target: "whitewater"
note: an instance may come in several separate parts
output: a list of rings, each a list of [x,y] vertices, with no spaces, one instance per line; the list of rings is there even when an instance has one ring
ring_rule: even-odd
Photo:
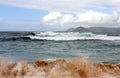
[[[36,34],[33,36],[34,35],[30,36],[32,35],[26,37],[30,37],[30,39],[35,40],[33,39],[40,40],[47,40],[62,41],[77,40],[120,40],[120,36],[113,36],[101,35],[95,34],[88,32],[83,33],[75,32],[60,32],[62,33],[58,32],[33,32]]]
[[[120,78],[120,64],[109,64],[97,63],[93,63],[83,58],[75,60],[71,60],[67,61],[61,59],[53,61],[37,61],[33,64],[29,64],[25,61],[18,62],[18,63],[7,61],[0,60],[0,78]]]

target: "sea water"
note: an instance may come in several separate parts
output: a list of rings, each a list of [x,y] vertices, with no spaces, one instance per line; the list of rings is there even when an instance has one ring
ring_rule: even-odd
[[[0,35],[0,58],[9,59],[9,60],[20,61],[25,60],[31,63],[32,63],[37,60],[48,60],[63,59],[67,60],[81,57],[81,56],[86,58],[95,62],[115,63],[119,63],[120,61],[120,36],[109,36],[105,34],[104,35],[100,35],[86,32],[87,33],[71,32],[1,32]]]

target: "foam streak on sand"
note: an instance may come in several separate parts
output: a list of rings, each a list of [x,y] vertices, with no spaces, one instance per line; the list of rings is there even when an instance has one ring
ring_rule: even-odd
[[[120,78],[120,64],[103,64],[101,63],[97,64],[99,63],[95,64],[97,63],[92,63],[84,59],[79,59],[81,60],[67,61],[63,60],[47,61],[37,61],[33,64],[29,64],[26,62],[25,61],[17,63],[10,62],[1,60],[0,63],[0,78]]]

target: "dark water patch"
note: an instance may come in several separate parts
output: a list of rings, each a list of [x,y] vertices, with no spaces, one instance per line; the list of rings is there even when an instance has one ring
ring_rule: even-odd
[[[32,40],[28,37],[10,37],[8,38],[0,38],[0,41],[15,41],[20,40],[18,41],[23,40]]]
[[[4,51],[0,51],[0,55],[1,54],[7,53]]]
[[[35,35],[35,33],[33,32],[0,32],[0,37],[3,36],[24,36],[31,35]]]
[[[120,47],[120,44],[105,44],[102,46],[109,47],[116,47],[114,48],[119,47]]]
[[[63,42],[69,42],[76,41],[74,42],[81,41],[85,41],[86,42],[93,41],[91,42],[96,41],[104,41],[102,40],[97,39],[99,40],[96,39],[94,40],[95,39],[91,39],[87,40],[89,39],[79,40],[81,39],[73,40],[66,40],[68,41],[64,40],[54,40],[40,39],[31,39],[30,37],[26,36],[14,36],[12,37],[4,37],[0,38],[0,41],[28,41],[26,40],[31,41],[51,41],[60,43]]]

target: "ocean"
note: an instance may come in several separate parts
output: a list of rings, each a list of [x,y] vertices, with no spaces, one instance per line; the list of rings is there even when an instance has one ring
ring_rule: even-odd
[[[120,36],[115,36],[101,35],[85,32],[87,33],[69,32],[0,32],[0,78],[120,78]]]
[[[0,58],[2,58],[16,61],[20,61],[25,60],[31,63],[35,62],[37,60],[48,60],[63,59],[68,60],[77,58],[84,57],[95,62],[112,63],[119,63],[120,61],[120,36],[116,36],[100,35],[95,34],[86,32],[87,33],[69,32],[0,32]]]

